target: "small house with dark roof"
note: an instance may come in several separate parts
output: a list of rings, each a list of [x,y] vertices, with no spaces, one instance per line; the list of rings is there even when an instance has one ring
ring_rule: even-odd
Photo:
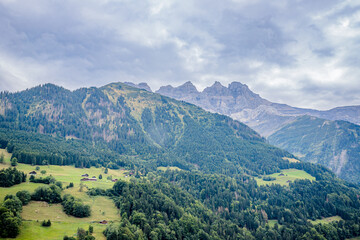
[[[105,220],[103,220],[98,223],[102,224],[106,224],[109,223]]]
[[[87,174],[80,175],[83,177],[88,177],[90,176],[86,173]]]
[[[36,171],[32,171],[28,174],[31,175],[36,175],[38,173]]]

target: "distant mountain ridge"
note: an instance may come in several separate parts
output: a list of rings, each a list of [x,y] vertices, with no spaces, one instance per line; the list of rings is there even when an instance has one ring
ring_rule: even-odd
[[[248,86],[239,82],[232,82],[226,87],[219,82],[215,82],[212,86],[206,88],[200,93],[192,83],[189,81],[175,88],[169,85],[160,88],[156,93],[194,104],[203,108],[209,111],[227,115],[248,125],[258,132],[263,136],[267,137],[286,124],[292,121],[298,116],[305,115],[309,115],[330,120],[345,120],[356,124],[360,124],[360,106],[353,106],[339,107],[325,111],[310,109],[297,108],[285,104],[273,103],[261,97],[257,94],[251,91]]]

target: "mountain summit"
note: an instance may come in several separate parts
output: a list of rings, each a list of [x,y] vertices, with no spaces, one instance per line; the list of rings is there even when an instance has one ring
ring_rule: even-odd
[[[297,108],[284,104],[274,103],[267,100],[250,90],[248,86],[239,82],[233,82],[226,87],[219,82],[215,82],[212,86],[205,88],[202,92],[198,92],[195,87],[190,81],[178,87],[173,87],[169,85],[161,88],[156,92],[160,94],[191,103],[201,107],[209,111],[227,115],[246,124],[256,130],[263,136],[267,137],[286,124],[292,121],[298,116],[305,115],[309,115],[330,120],[345,120],[356,124],[360,124],[360,106],[339,107],[326,111],[322,111],[310,109]]]

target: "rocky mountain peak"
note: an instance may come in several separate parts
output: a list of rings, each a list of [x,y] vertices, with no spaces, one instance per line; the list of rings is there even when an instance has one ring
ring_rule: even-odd
[[[148,84],[144,82],[142,82],[138,84],[130,82],[123,82],[126,84],[132,87],[133,87],[149,91],[149,92],[153,92],[152,91]]]
[[[182,85],[181,84],[178,88],[177,86],[177,89],[185,92],[190,94],[195,93],[199,93],[197,89],[193,84],[191,81],[187,81],[187,82]]]
[[[217,80],[213,85],[204,89],[203,93],[207,95],[209,95],[226,96],[230,94],[229,90],[219,82]]]

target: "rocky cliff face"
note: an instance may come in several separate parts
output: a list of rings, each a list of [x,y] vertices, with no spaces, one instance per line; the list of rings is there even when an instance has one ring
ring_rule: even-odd
[[[239,82],[234,82],[225,87],[220,82],[216,82],[211,86],[206,88],[200,93],[191,82],[187,82],[179,87],[173,87],[169,85],[161,88],[155,93],[157,93],[197,105],[209,111],[227,115],[235,119],[243,122],[257,131],[263,136],[267,137],[286,124],[294,120],[297,116],[308,115],[319,117],[331,120],[345,120],[356,124],[360,124],[360,106],[341,107],[332,109],[327,111],[321,111],[310,109],[295,108],[285,104],[274,103],[262,98],[257,94],[251,91],[248,86]]]

